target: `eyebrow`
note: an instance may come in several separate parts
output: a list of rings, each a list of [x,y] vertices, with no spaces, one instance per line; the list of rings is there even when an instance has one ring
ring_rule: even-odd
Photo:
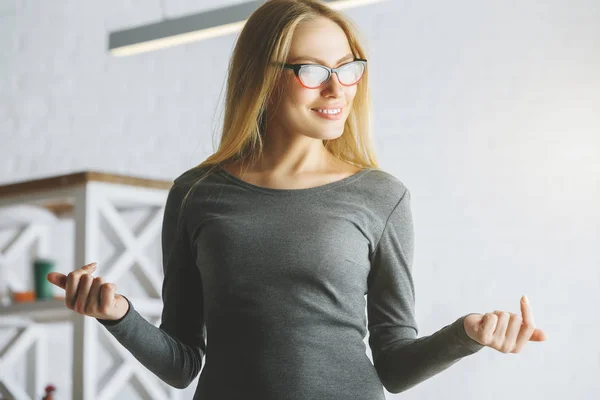
[[[307,60],[316,62],[322,64],[326,64],[323,61],[312,57],[300,56],[299,57],[295,57],[292,61],[292,63],[295,62],[299,60]],[[350,53],[338,60],[337,63],[338,64],[343,61],[350,58],[354,59],[354,54]]]

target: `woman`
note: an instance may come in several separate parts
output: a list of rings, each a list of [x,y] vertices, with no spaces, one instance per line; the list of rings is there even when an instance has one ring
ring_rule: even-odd
[[[368,62],[353,27],[343,16],[316,0],[271,0],[253,12],[240,35],[230,65],[223,134],[218,151],[201,164],[177,177],[166,202],[162,239],[164,276],[162,322],[158,329],[141,317],[127,298],[115,293],[115,285],[93,277],[95,262],[65,276],[54,272],[47,279],[66,289],[66,305],[74,311],[97,318],[141,363],[164,381],[177,388],[186,388],[202,369],[194,399],[385,399],[383,387],[394,394],[405,391],[484,347],[483,340],[473,339],[497,328],[492,315],[468,314],[430,336],[419,338],[414,312],[415,292],[411,272],[413,257],[413,227],[410,209],[410,192],[399,180],[377,168],[369,125]],[[367,323],[374,366],[366,355]]]

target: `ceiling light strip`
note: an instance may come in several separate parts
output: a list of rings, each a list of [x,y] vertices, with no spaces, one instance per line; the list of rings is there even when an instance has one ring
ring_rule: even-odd
[[[175,46],[230,34],[241,31],[248,17],[263,4],[265,0],[258,0],[206,11],[199,13],[174,19],[169,19],[156,23],[110,33],[109,38],[109,50],[113,56],[126,56]],[[380,2],[385,0],[323,0],[333,9],[340,10]]]

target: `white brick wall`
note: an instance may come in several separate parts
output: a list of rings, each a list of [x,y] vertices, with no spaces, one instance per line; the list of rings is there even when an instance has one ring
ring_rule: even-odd
[[[591,399],[600,387],[595,379],[600,371],[600,348],[597,344],[599,290],[598,257],[600,186],[600,9],[597,0],[498,2],[405,2],[393,0],[347,12],[361,27],[371,52],[370,63],[375,109],[375,134],[381,166],[412,188],[417,247],[415,270],[420,335],[428,335],[467,312],[486,312],[500,309],[517,313],[520,294],[529,294],[538,323],[549,333],[549,342],[529,344],[522,355],[506,355],[487,349],[396,398],[411,399],[461,398],[466,399]],[[22,180],[89,169],[168,179],[205,159],[216,147],[221,121],[227,63],[235,40],[233,35],[132,57],[114,58],[107,53],[108,32],[155,21],[163,15],[173,17],[233,3],[218,0],[88,1],[0,0],[0,184]],[[59,387],[60,399],[70,399],[69,379],[59,372],[71,369],[57,361],[57,355],[71,352],[67,332],[57,326],[50,331],[58,353],[51,354],[52,380]],[[73,268],[65,245],[64,254],[56,254],[64,271]],[[70,240],[70,228],[64,225],[58,237]],[[184,397],[191,398],[193,383]]]

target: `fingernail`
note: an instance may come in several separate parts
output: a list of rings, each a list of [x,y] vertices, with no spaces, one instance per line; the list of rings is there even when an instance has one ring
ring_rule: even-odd
[[[86,268],[95,268],[97,264],[96,262],[93,262],[87,265],[86,264]]]
[[[523,302],[527,304],[529,303],[529,301],[526,295],[524,295],[523,298]]]

